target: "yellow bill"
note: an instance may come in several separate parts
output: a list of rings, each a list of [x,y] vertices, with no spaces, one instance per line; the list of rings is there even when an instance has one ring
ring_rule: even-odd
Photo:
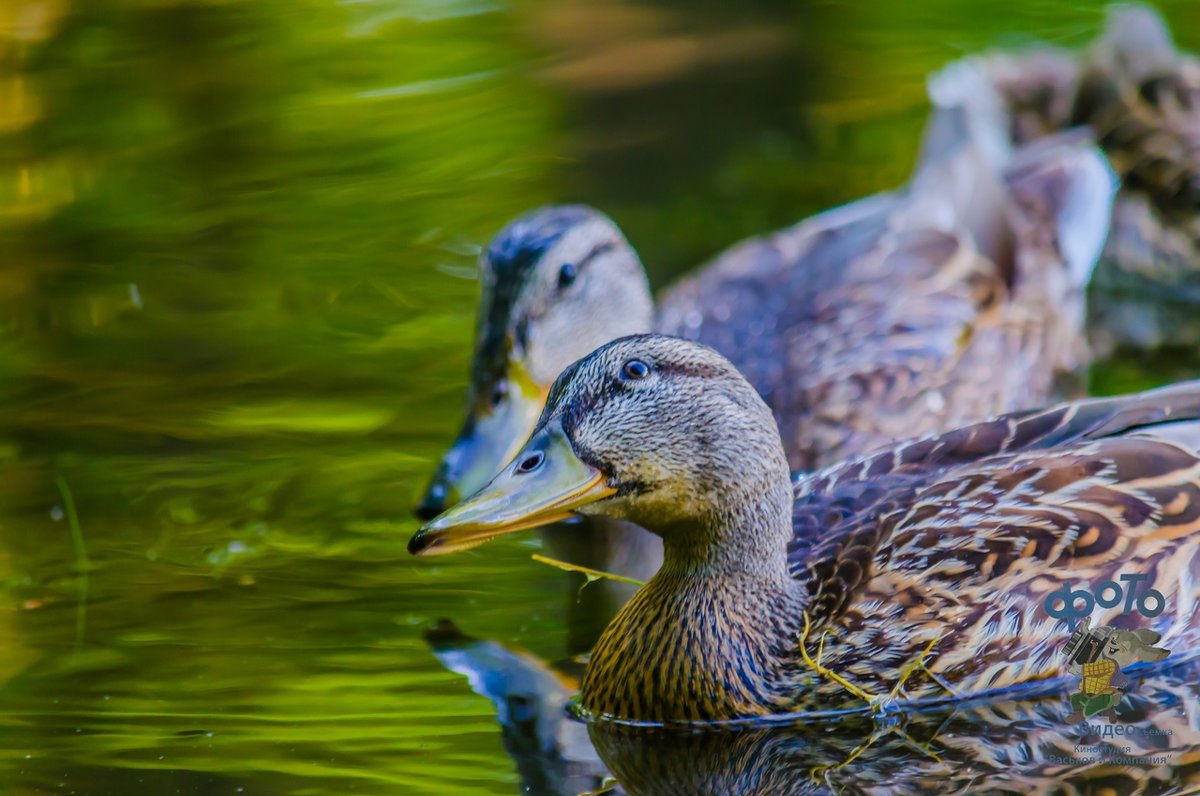
[[[558,420],[550,423],[530,439],[513,460],[480,491],[423,526],[409,542],[408,551],[415,555],[438,555],[466,550],[502,535],[567,519],[576,509],[615,494],[600,471],[578,459]]]

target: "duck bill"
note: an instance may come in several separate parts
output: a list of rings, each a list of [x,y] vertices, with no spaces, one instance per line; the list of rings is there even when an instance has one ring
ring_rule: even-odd
[[[519,449],[535,426],[545,402],[547,392],[536,385],[515,362],[510,367],[510,390],[507,400],[496,410],[471,407],[467,418],[454,444],[444,455],[419,504],[414,511],[418,519],[429,520],[457,504],[461,499],[481,489]]]
[[[534,435],[511,462],[479,492],[422,527],[409,542],[408,551],[415,555],[441,555],[465,550],[500,536],[566,519],[577,509],[615,494],[600,471],[579,459],[558,422],[554,421]],[[529,462],[539,462],[531,468]]]

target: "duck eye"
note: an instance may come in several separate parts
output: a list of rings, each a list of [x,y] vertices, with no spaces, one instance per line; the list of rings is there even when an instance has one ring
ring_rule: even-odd
[[[508,394],[508,383],[505,381],[500,381],[494,386],[489,399],[491,408],[496,408],[505,400]]]
[[[636,359],[628,360],[623,366],[622,371],[623,376],[628,380],[640,380],[646,378],[650,372],[649,366],[643,361]]]
[[[576,266],[570,263],[567,263],[562,265],[559,271],[557,283],[559,289],[565,289],[575,282],[577,274]]]
[[[542,451],[538,451],[530,454],[521,460],[516,467],[516,472],[522,474],[529,473],[537,469],[541,465],[546,455]]]

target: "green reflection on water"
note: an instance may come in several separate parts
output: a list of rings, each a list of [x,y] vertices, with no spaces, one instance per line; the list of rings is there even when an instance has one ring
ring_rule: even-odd
[[[446,562],[412,562],[404,552],[410,504],[458,419],[476,287],[471,277],[476,248],[511,215],[546,201],[585,200],[612,212],[639,248],[658,285],[734,240],[901,181],[910,168],[924,112],[923,75],[967,50],[1046,39],[1069,46],[1087,42],[1100,23],[1099,5],[1031,1],[881,4],[490,3],[485,0],[249,3],[17,0],[0,12],[0,241],[0,695],[0,790],[6,792],[513,793],[519,779],[496,731],[493,707],[434,660],[420,633],[440,616],[554,660],[565,650],[563,574],[528,562],[535,540],[505,542]],[[1098,390],[1129,389],[1196,372],[1172,357],[1124,359],[1094,374]],[[1199,47],[1200,11],[1184,0],[1163,6],[1183,45]],[[72,494],[79,522],[73,535],[63,491]]]

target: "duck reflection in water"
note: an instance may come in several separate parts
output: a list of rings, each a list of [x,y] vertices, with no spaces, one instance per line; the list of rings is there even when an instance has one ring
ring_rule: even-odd
[[[528,654],[466,636],[450,623],[442,623],[426,636],[435,653],[449,669],[464,674],[477,692],[493,701],[501,718],[505,748],[514,759],[523,793],[565,796],[592,793],[638,796],[770,796],[799,793],[891,794],[896,793],[1105,793],[1117,796],[1190,792],[1200,784],[1200,663],[1133,668],[1130,689],[1111,717],[1079,724],[1067,696],[1073,680],[1067,677],[988,702],[873,719],[862,715],[686,730],[598,721],[587,723],[571,715],[566,706],[577,689],[569,666],[558,671]]]
[[[1134,727],[1138,734],[1099,736],[1068,720],[1072,706],[1059,695],[1034,701],[995,702],[951,712],[917,713],[886,724],[864,720],[829,721],[731,731],[682,731],[601,723],[591,725],[591,738],[600,756],[624,791],[632,796],[696,796],[712,794],[767,796],[803,793],[921,794],[928,793],[975,794],[1089,793],[1114,794],[1189,793],[1200,784],[1200,705],[1194,670],[1187,674],[1164,674],[1144,680],[1118,710],[1115,720],[1097,726]]]
[[[584,793],[602,788],[608,774],[589,741],[587,725],[568,716],[567,709],[570,698],[577,692],[581,667],[568,662],[556,668],[527,652],[516,650],[494,641],[477,639],[465,634],[452,622],[443,619],[425,634],[425,639],[438,660],[449,670],[465,676],[474,691],[491,701],[497,712],[505,750],[512,758],[521,781],[521,792],[535,796],[555,796]]]

